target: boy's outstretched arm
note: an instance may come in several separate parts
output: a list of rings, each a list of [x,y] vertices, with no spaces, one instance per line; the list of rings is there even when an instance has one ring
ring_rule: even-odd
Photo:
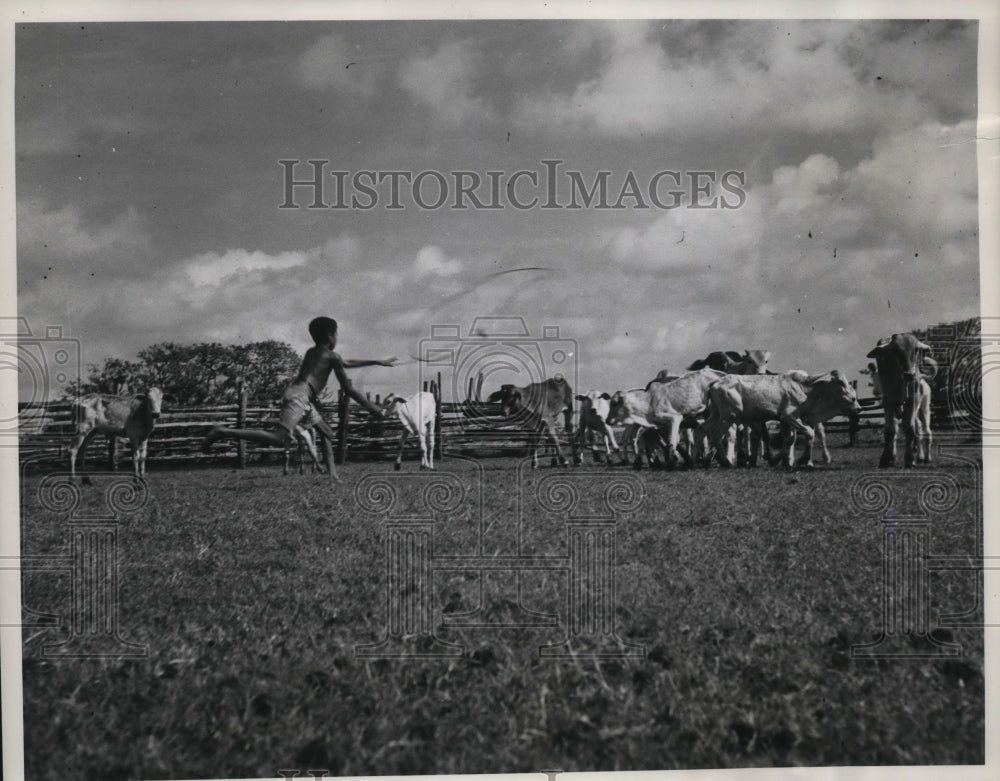
[[[339,360],[334,363],[333,370],[342,390],[379,420],[384,418],[384,413],[361,393],[355,389],[345,371],[345,367],[346,361]]]
[[[344,367],[349,369],[354,368],[360,368],[370,366],[379,366],[392,367],[398,359],[394,356],[387,359],[341,359],[341,362]]]

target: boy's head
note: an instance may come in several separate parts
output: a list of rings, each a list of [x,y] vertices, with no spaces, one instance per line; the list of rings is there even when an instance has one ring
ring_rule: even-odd
[[[311,337],[316,344],[324,343],[336,338],[338,328],[337,323],[334,319],[326,317],[317,317],[310,322],[308,328]]]

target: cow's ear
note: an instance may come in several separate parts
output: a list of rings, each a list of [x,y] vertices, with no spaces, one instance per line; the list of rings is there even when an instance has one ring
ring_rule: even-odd
[[[609,400],[611,399],[611,395],[606,392],[605,392],[601,394],[600,398],[605,400]]]
[[[868,358],[877,358],[881,356],[883,352],[883,347],[879,346],[871,350],[866,356]]]

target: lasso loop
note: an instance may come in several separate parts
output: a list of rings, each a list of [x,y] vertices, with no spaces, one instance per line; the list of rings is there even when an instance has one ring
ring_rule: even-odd
[[[892,487],[879,475],[869,474],[863,475],[854,482],[850,491],[853,504],[856,511],[867,513],[882,513],[888,509],[892,502]]]
[[[61,473],[46,476],[41,482],[38,489],[38,498],[43,507],[51,512],[73,514],[80,504],[82,497],[80,486],[73,482],[69,474]]]

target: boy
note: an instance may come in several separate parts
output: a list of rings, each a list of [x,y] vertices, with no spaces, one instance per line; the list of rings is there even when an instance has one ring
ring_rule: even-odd
[[[257,429],[236,429],[215,426],[205,438],[201,450],[206,453],[220,439],[234,438],[260,444],[284,448],[292,441],[295,427],[309,411],[312,403],[316,402],[327,383],[330,373],[334,373],[341,387],[347,395],[369,411],[377,421],[384,418],[383,412],[353,387],[344,369],[379,365],[392,367],[396,359],[380,360],[344,360],[334,351],[337,341],[337,322],[329,317],[318,317],[309,322],[308,330],[315,344],[307,351],[296,378],[288,387],[283,396],[278,428],[272,431]],[[331,430],[325,425],[324,450],[328,460],[331,482],[339,479],[335,472],[330,451]]]

